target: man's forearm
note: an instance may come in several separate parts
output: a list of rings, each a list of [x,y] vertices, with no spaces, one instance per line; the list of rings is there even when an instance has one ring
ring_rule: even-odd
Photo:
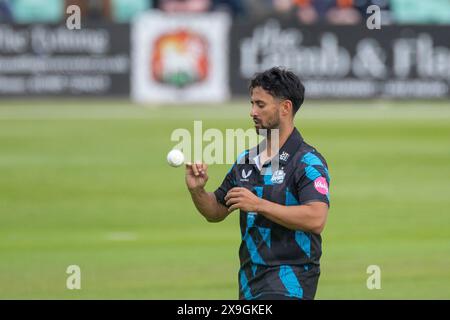
[[[320,234],[324,227],[327,213],[326,204],[320,204],[319,208],[306,204],[307,205],[287,206],[281,205],[261,198],[261,204],[258,213],[263,215],[267,218],[291,230],[300,230]]]
[[[190,190],[191,197],[198,211],[210,222],[217,222],[221,221],[227,217],[228,213],[227,208],[217,202],[215,195],[211,192],[206,192],[203,188],[196,190]]]

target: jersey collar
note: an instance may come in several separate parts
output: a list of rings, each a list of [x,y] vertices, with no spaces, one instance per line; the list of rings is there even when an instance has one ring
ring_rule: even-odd
[[[300,147],[303,142],[303,138],[295,126],[292,132],[284,144],[280,149],[276,157],[279,157],[279,162],[282,167],[287,164]],[[253,148],[257,148],[257,152],[258,156],[261,151],[265,149],[266,143],[266,138],[261,143]],[[272,162],[268,161],[262,165],[265,167],[267,166]],[[249,152],[246,155],[246,161],[249,161]]]
[[[294,127],[293,131],[292,132],[282,147],[281,147],[277,156],[279,157],[279,161],[282,166],[287,164],[300,147],[303,141],[303,139],[299,131]]]

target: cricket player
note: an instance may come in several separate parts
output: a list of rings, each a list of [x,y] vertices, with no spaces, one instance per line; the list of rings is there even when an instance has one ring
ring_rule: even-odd
[[[229,171],[220,187],[213,192],[206,192],[205,186],[208,179],[206,163],[186,164],[186,184],[196,208],[210,222],[220,222],[236,209],[240,209],[240,224],[242,240],[239,251],[240,269],[238,274],[239,286],[239,298],[247,300],[314,299],[320,274],[321,234],[326,222],[329,206],[329,185],[330,179],[326,162],[322,155],[312,146],[305,142],[300,133],[294,126],[294,117],[304,100],[304,86],[295,74],[281,68],[273,68],[254,76],[250,83],[251,107],[250,115],[259,134],[265,130],[264,140],[252,149],[243,152]],[[278,130],[279,150],[271,150],[275,130]],[[273,157],[277,157],[279,168],[272,170]]]

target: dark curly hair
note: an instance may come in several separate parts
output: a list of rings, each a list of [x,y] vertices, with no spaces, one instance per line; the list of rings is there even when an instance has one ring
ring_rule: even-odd
[[[274,67],[261,73],[256,73],[251,80],[249,87],[250,94],[255,87],[261,87],[275,98],[290,100],[292,102],[294,115],[297,112],[304,101],[305,88],[299,78],[291,71],[278,67]]]

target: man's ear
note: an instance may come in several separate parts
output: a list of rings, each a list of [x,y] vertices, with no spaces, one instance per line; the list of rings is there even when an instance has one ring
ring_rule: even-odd
[[[286,99],[281,102],[281,114],[284,116],[288,116],[293,114],[293,106],[291,101]]]

